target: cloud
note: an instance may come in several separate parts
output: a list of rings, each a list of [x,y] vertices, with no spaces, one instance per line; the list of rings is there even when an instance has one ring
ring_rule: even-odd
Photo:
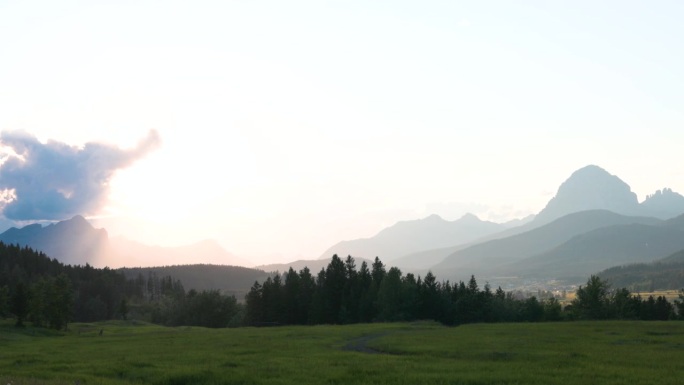
[[[4,149],[0,163],[0,202],[4,201],[2,212],[6,218],[14,220],[61,220],[77,214],[86,215],[96,213],[106,202],[109,190],[109,182],[117,170],[127,167],[137,160],[144,157],[160,145],[160,139],[156,130],[150,130],[147,136],[139,142],[135,148],[125,150],[112,145],[100,143],[87,143],[82,148],[51,140],[44,144],[40,142],[32,135],[23,131],[2,132],[0,136],[0,144]]]

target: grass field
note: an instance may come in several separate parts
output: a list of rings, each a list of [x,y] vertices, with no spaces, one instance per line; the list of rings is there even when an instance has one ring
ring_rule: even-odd
[[[477,324],[449,328],[430,322],[402,324],[221,329],[217,330],[185,327],[169,328],[133,322],[112,322],[92,324],[72,324],[68,333],[29,328],[16,330],[8,320],[0,322],[0,384],[118,384],[139,383],[162,384],[631,384],[681,384],[684,371],[684,322],[591,322],[524,324]]]

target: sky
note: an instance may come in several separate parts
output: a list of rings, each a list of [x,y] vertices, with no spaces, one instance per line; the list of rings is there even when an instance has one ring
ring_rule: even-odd
[[[684,171],[681,160],[684,149],[684,3],[677,1],[642,2],[638,1],[242,1],[0,1],[0,201],[2,229],[43,220],[60,220],[80,212],[111,235],[169,247],[213,238],[233,254],[261,263],[316,257],[339,240],[369,237],[398,221],[416,219],[436,214],[453,221],[469,211],[484,219],[500,222],[539,212],[573,171],[589,164],[598,165],[627,182],[640,199],[666,186],[684,194]]]

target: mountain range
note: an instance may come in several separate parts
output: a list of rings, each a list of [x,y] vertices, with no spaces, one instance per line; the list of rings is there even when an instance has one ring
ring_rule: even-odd
[[[348,254],[355,257],[358,267],[364,260],[368,263],[377,256],[388,266],[398,266],[405,272],[423,274],[429,270],[441,279],[467,279],[472,275],[491,283],[504,279],[562,279],[581,282],[589,275],[612,266],[656,261],[684,249],[684,197],[668,188],[657,191],[640,203],[626,182],[597,166],[591,165],[575,171],[558,189],[557,193],[536,216],[504,224],[483,221],[470,213],[452,222],[435,215],[420,219],[399,222],[381,231],[373,237],[339,242],[328,248],[317,260],[299,260],[288,263],[260,266],[261,272],[284,272],[291,267],[300,271],[305,265],[314,273],[326,266],[334,253],[344,259]],[[200,259],[205,263],[246,266],[250,263],[226,251],[214,241],[204,241],[191,245],[172,248],[146,245],[121,238],[109,238],[106,230],[93,228],[83,217],[77,216],[71,219],[46,226],[35,224],[20,228],[11,228],[0,235],[0,241],[29,246],[65,263],[101,265],[116,260],[115,266],[181,265]]]
[[[578,235],[597,229],[626,224],[656,224],[662,221],[654,218],[625,216],[605,210],[591,210],[569,214],[550,223],[516,235],[492,240],[477,244],[455,252],[436,265],[431,269],[447,277],[464,279],[463,274],[468,276],[474,274],[484,279],[510,274],[503,266],[552,250]]]
[[[241,259],[226,251],[215,241],[207,240],[184,246],[172,247],[151,246],[119,237],[109,238],[106,229],[96,229],[83,217],[77,215],[70,219],[45,226],[34,224],[19,228],[12,227],[0,235],[0,241],[9,244],[17,244],[39,250],[65,264],[78,265],[89,264],[98,267],[127,267],[158,265],[162,266],[183,264],[187,264],[200,259],[206,263],[221,265],[249,265],[248,261]]]
[[[595,272],[611,263],[626,263],[639,259],[639,248],[631,248],[635,255],[619,254],[621,236],[627,241],[639,239],[629,233],[638,229],[627,227],[611,231],[599,229],[625,225],[654,226],[667,219],[684,213],[684,197],[668,188],[657,191],[640,203],[628,184],[600,167],[589,165],[574,172],[560,186],[556,194],[536,216],[510,227],[503,225],[494,226],[470,214],[452,223],[433,216],[421,220],[401,222],[380,232],[374,237],[341,242],[329,248],[323,256],[333,253],[371,256],[378,255],[381,259],[408,271],[426,272],[430,270],[442,277],[452,279],[467,279],[472,273],[487,280],[510,275],[530,277],[574,277]],[[652,247],[642,252],[644,260],[654,258],[658,252],[671,252],[670,247],[677,247],[676,232],[667,233],[666,227],[653,228],[645,227],[644,231],[654,237],[652,241],[661,246],[667,237],[667,247]],[[591,238],[595,248],[604,240],[616,246],[610,252],[602,253],[592,249],[592,254],[583,254],[582,249]],[[590,231],[597,231],[590,236],[572,239]],[[485,230],[477,232],[472,229]]]
[[[372,259],[378,256],[384,261],[390,262],[412,253],[420,251],[451,246],[470,242],[479,238],[499,232],[507,228],[505,225],[481,220],[472,214],[467,214],[455,221],[448,221],[435,214],[422,219],[398,222],[394,225],[384,229],[373,237],[340,242],[327,249],[319,259],[328,259],[334,254],[345,256],[350,255],[368,259]]]

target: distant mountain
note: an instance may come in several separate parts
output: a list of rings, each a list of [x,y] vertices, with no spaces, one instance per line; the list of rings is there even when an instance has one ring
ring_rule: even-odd
[[[312,275],[317,274],[321,269],[325,269],[332,259],[332,255],[330,258],[323,260],[324,259],[312,260],[298,260],[288,263],[277,264],[261,265],[254,268],[269,272],[275,272],[284,273],[288,271],[291,266],[297,273],[305,267],[308,267]],[[354,257],[357,271],[365,260],[370,270],[372,261],[367,259]],[[340,257],[342,260],[346,260],[346,256]]]
[[[639,204],[636,194],[632,192],[630,187],[618,177],[607,172],[599,166],[589,165],[574,172],[559,188],[555,196],[548,202],[546,206],[535,218],[536,223],[547,223],[568,214],[582,211],[599,209],[607,210],[624,215],[639,215]]]
[[[469,242],[474,240],[504,230],[505,226],[491,222],[483,221],[471,214],[467,214],[456,221],[447,221],[437,215],[432,215],[423,219],[399,222],[392,226],[381,231],[375,237],[340,242],[326,250],[319,259],[330,259],[334,253],[341,257],[351,255],[356,258],[374,259],[377,255],[384,263],[395,260],[403,256],[420,251],[452,246]]]
[[[450,255],[443,261],[432,268],[433,272],[440,277],[466,279],[472,274],[484,279],[502,274],[501,267],[543,253],[556,247],[576,236],[599,228],[633,223],[651,225],[663,222],[654,218],[625,216],[604,210],[590,210],[569,214],[545,225],[533,229],[523,233],[504,238],[492,240],[474,245],[455,252]]]
[[[684,231],[676,227],[669,226],[665,223],[658,225],[635,224],[619,225],[596,229],[574,237],[561,245],[550,250],[520,261],[509,267],[504,268],[505,274],[544,278],[571,279],[583,280],[588,276],[615,265],[650,262],[684,248]]]
[[[429,268],[441,262],[450,255],[456,252],[477,244],[482,243],[496,239],[500,239],[526,232],[538,226],[533,221],[535,215],[530,215],[524,218],[512,220],[501,224],[504,229],[469,242],[448,247],[425,250],[409,254],[392,261],[392,265],[400,268],[408,272],[418,273],[422,275],[427,272]]]
[[[160,278],[168,276],[181,281],[186,291],[193,289],[198,291],[205,290],[219,290],[225,294],[234,294],[241,302],[255,281],[262,282],[270,275],[262,270],[235,266],[216,265],[206,264],[193,264],[191,265],[181,265],[135,268],[122,268],[118,269],[129,279],[135,279],[140,275],[146,278],[155,275]]]
[[[508,229],[513,228],[519,227],[527,224],[531,222],[535,219],[536,215],[529,215],[527,216],[522,218],[510,220],[506,222],[502,223],[503,227]]]
[[[640,205],[644,214],[663,219],[667,219],[684,214],[684,196],[665,187],[663,190],[658,190],[653,194],[648,196]]]
[[[19,228],[14,227],[0,234],[0,241],[9,244],[18,244],[22,246],[28,246],[58,260],[64,264],[81,265],[87,263],[94,264],[102,253],[108,248],[108,235],[105,229],[94,229],[87,220],[81,216],[76,216],[71,219],[48,225],[44,227],[39,224],[34,224]]]
[[[667,219],[684,214],[684,196],[667,188],[657,191],[653,194],[648,196],[643,202],[639,203],[636,194],[632,192],[630,186],[618,177],[595,165],[590,165],[576,171],[560,186],[556,195],[548,202],[546,206],[533,220],[538,224],[547,223],[564,215],[575,212],[597,209],[607,210],[624,215],[635,215]]]
[[[0,241],[10,244],[17,244],[41,251],[65,264],[78,265],[88,264],[98,267],[146,266],[184,264],[197,261],[225,265],[245,265],[249,263],[229,253],[214,241],[207,240],[186,246],[170,247],[150,246],[118,237],[110,239],[105,229],[95,229],[83,216],[76,216],[71,219],[44,226],[34,224],[19,228],[14,227],[0,234]]]
[[[471,246],[471,244],[466,244],[464,245],[459,245],[443,248],[434,249],[416,252],[399,258],[392,261],[392,265],[408,272],[416,272],[420,273],[426,271],[445,260],[445,258],[452,254]]]

